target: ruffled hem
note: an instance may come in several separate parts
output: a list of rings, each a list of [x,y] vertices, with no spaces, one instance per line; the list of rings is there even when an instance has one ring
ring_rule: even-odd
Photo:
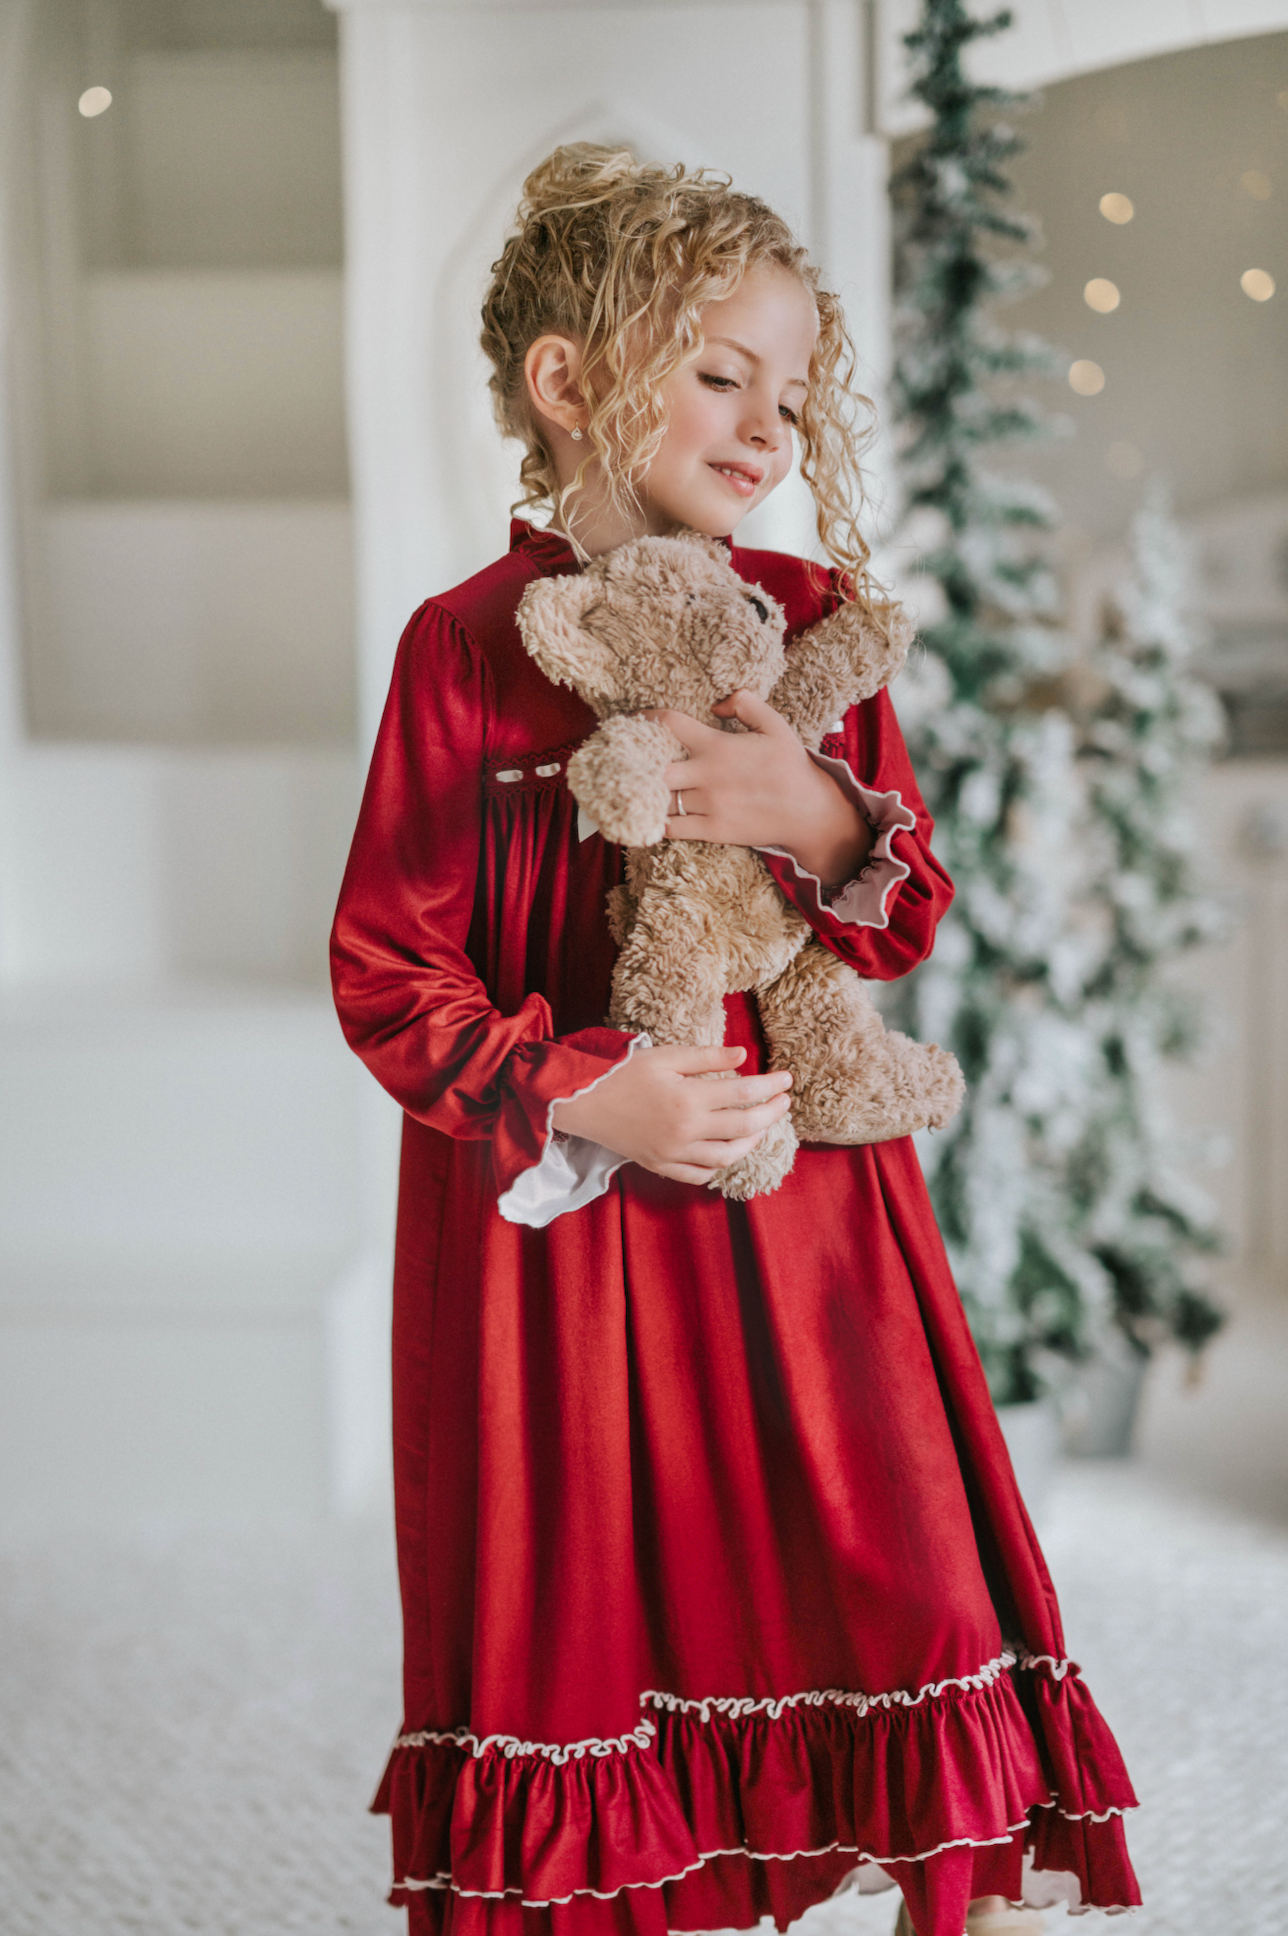
[[[1021,1895],[1025,1851],[1034,1870],[1059,1872],[1058,1898],[1075,1907],[1129,1907],[1139,1900],[1122,1833],[1121,1812],[1136,1802],[1112,1738],[1071,1664],[1029,1662],[1016,1674],[991,1663],[981,1673],[904,1696],[864,1697],[828,1694],[757,1704],[644,1697],[650,1713],[635,1731],[557,1759],[538,1743],[427,1731],[400,1737],[373,1807],[392,1815],[396,1878],[393,1896],[440,1936],[484,1918],[493,1936],[512,1923],[517,1936],[604,1936],[612,1925],[633,1936],[659,1936],[665,1930],[747,1927],[770,1914],[780,1928],[837,1888],[858,1863],[892,1868],[929,1935],[961,1936],[951,1921],[971,1894]]]

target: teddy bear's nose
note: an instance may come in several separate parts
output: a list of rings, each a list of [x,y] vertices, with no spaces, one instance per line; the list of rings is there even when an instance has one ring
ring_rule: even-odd
[[[753,596],[748,600],[757,612],[762,622],[767,622],[769,618],[769,612],[767,606],[758,598]]]

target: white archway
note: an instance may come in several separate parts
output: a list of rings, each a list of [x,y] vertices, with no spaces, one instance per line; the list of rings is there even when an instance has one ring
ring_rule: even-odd
[[[452,537],[464,571],[486,562],[516,494],[518,448],[498,438],[487,388],[488,366],[477,341],[480,305],[491,267],[514,215],[523,181],[530,170],[557,146],[582,141],[629,148],[643,159],[669,162],[681,156],[689,167],[716,166],[712,158],[696,149],[694,141],[627,100],[590,102],[584,109],[550,127],[518,160],[507,166],[469,216],[445,262],[434,305],[431,352],[438,368],[449,374],[442,417],[444,459],[457,487],[450,508]]]
[[[975,46],[970,65],[979,79],[1017,89],[1036,88],[1083,73],[1193,47],[1288,29],[1288,0],[1125,0],[1010,0],[1015,23],[1009,31]],[[917,24],[921,0],[870,0],[877,13],[878,67],[878,117],[882,132],[892,136],[913,131],[923,122],[920,108],[904,98],[905,57],[901,38]]]

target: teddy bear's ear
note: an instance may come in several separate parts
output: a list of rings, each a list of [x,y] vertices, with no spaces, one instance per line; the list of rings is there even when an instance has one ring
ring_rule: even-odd
[[[603,657],[603,647],[582,627],[583,616],[603,597],[600,583],[584,574],[538,579],[528,586],[521,599],[515,617],[526,649],[549,679],[580,691]]]

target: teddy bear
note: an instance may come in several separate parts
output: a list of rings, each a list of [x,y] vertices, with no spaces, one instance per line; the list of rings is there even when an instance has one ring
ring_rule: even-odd
[[[608,1022],[660,1045],[718,1046],[724,1041],[724,994],[753,991],[774,1068],[792,1071],[791,1109],[742,1159],[719,1170],[709,1186],[740,1201],[777,1188],[792,1166],[798,1141],[867,1144],[947,1122],[961,1103],[964,1082],[950,1054],[887,1029],[860,978],[819,942],[754,850],[731,845],[665,839],[670,797],[663,774],[686,750],[664,724],[639,716],[644,708],[672,708],[723,730],[745,731],[740,722],[714,717],[712,707],[736,688],[767,698],[813,752],[829,724],[892,679],[905,657],[910,630],[901,618],[883,632],[857,603],[845,604],[784,647],[785,613],[763,589],[738,577],[718,542],[686,533],[631,541],[592,560],[580,574],[543,578],[527,586],[516,615],[525,647],[549,679],[572,687],[603,722],[568,763],[569,789],[603,835],[626,848],[624,884],[610,891],[608,917],[618,948]]]

